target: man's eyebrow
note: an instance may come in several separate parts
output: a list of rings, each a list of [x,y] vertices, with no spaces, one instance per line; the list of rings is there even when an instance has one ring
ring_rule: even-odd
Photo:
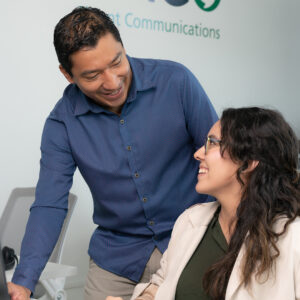
[[[81,73],[81,76],[85,76],[89,75],[93,73],[96,73],[101,72],[101,71],[97,69],[98,70],[88,70]]]
[[[115,63],[120,57],[122,55],[122,51],[121,51],[119,52],[118,52],[114,59],[111,61],[110,65]]]
[[[87,70],[81,73],[81,76],[86,76],[93,73],[99,73],[103,72],[103,70],[97,69],[93,70]],[[122,51],[121,51],[119,52],[118,52],[111,62],[108,64],[110,65],[114,64],[120,57],[122,55]]]

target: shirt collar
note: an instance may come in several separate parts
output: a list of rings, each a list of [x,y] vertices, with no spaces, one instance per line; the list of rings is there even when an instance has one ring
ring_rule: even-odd
[[[143,61],[138,59],[132,58],[127,55],[128,60],[132,71],[132,80],[130,88],[126,102],[131,102],[135,100],[138,92],[142,92],[150,89],[156,86],[152,81],[147,78],[148,73],[145,71],[145,67]],[[74,115],[77,116],[84,114],[90,111],[94,113],[110,113],[106,109],[95,103],[83,93],[80,90],[74,83],[71,96],[76,98],[75,104]]]
[[[90,111],[94,113],[108,112],[107,111],[107,110],[93,102],[93,101],[84,94],[81,91],[74,83],[75,100],[75,104],[74,115],[77,116],[85,114]]]
[[[131,102],[136,99],[136,96],[137,92],[142,92],[148,90],[152,88],[155,88],[155,83],[150,80],[149,77],[149,73],[145,71],[145,65],[143,60],[132,58],[127,55],[128,60],[132,71],[132,81],[130,90],[128,95],[127,102]]]

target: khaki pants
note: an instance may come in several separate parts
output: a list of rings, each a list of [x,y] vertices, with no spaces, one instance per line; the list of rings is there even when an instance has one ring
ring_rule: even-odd
[[[121,297],[125,300],[129,300],[130,299],[136,284],[136,283],[126,278],[116,275],[101,268],[96,265],[93,260],[90,260],[89,270],[87,276],[85,287],[85,300],[105,300],[108,295]],[[160,260],[162,256],[161,252],[156,248],[155,248],[146,266],[143,274],[139,282],[149,282],[152,274],[155,273],[160,266]]]

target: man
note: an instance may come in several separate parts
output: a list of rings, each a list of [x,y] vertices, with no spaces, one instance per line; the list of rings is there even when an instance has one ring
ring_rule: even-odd
[[[70,84],[46,121],[41,144],[42,153],[40,175],[36,190],[36,199],[32,207],[21,251],[21,261],[8,288],[13,300],[28,299],[56,243],[67,209],[67,199],[74,172],[77,166],[92,192],[94,204],[93,220],[98,226],[93,235],[89,246],[90,266],[85,289],[85,300],[104,299],[108,295],[118,295],[128,300],[136,283],[140,281],[148,281],[151,273],[157,270],[162,252],[166,249],[174,221],[184,209],[195,203],[207,201],[207,195],[199,196],[194,189],[199,165],[193,158],[193,152],[202,145],[211,126],[217,121],[217,116],[209,100],[196,78],[183,66],[174,62],[132,58],[126,55],[118,30],[108,16],[101,9],[78,7],[59,21],[54,31],[54,44],[62,72]]]

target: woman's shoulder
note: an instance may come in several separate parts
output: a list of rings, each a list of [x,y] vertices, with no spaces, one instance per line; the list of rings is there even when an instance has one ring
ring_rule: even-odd
[[[289,220],[290,219],[285,216],[281,216],[280,218],[279,216],[275,223],[275,231],[277,232],[281,232],[284,228],[285,225]],[[299,232],[300,228],[300,216],[298,216],[290,223],[289,224],[287,228],[287,231],[292,233],[297,232]]]
[[[290,229],[289,227],[288,229],[295,238],[297,238],[299,243],[298,244],[299,250],[300,248],[300,216],[299,216],[295,218],[296,219],[292,221],[289,225]]]
[[[220,204],[216,201],[212,202],[202,203],[195,204],[185,210],[178,218],[175,224],[176,225],[183,224],[181,223],[191,222],[193,226],[195,226],[208,225],[217,208],[218,208]]]
[[[186,209],[183,213],[184,214],[189,214],[203,212],[207,211],[214,210],[220,205],[219,202],[215,201],[211,201],[213,202],[198,203],[191,206]]]
[[[284,233],[280,236],[279,237],[279,241],[280,245],[281,243],[287,247],[291,250],[293,249],[297,251],[296,252],[300,254],[300,216],[298,216],[290,223],[288,225]],[[284,230],[284,226],[288,220],[288,218],[284,217],[286,218],[281,218],[276,221],[275,226],[275,230],[278,234]]]

